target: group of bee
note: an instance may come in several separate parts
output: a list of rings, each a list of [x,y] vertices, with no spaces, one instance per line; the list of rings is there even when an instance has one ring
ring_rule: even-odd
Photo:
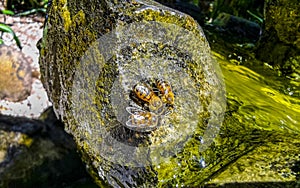
[[[151,83],[148,81],[142,81],[136,84],[132,89],[130,93],[130,97],[135,103],[134,105],[126,108],[127,111],[130,115],[127,122],[126,121],[126,126],[130,129],[138,131],[151,131],[155,129],[159,126],[161,117],[172,113],[174,108],[174,102],[175,96],[172,90],[170,83],[164,80],[160,79],[156,79]]]

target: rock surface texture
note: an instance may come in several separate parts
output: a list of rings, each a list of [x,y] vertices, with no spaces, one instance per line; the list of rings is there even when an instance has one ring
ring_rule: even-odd
[[[56,114],[65,124],[65,130],[73,136],[88,168],[98,185],[108,184],[115,187],[137,187],[198,185],[208,177],[210,173],[200,171],[196,173],[192,172],[195,167],[189,162],[201,160],[199,151],[203,152],[209,147],[219,130],[222,121],[225,108],[224,90],[219,70],[211,58],[209,46],[199,25],[189,16],[163,6],[152,1],[94,1],[88,2],[82,1],[70,0],[68,1],[53,1],[49,10],[43,37],[40,60],[42,79],[49,96],[53,103]],[[137,89],[137,84],[144,85]],[[168,83],[168,86],[161,83]]]
[[[261,87],[257,90],[262,93],[261,98],[255,98],[258,104],[252,103],[256,95],[248,94],[257,91],[235,92],[236,88],[243,90],[250,86],[257,86],[260,79],[255,77],[253,84],[249,83],[245,75],[256,75],[252,73],[236,76],[234,68],[223,69],[228,86],[227,99],[227,111],[221,128],[225,106],[224,90],[220,73],[210,54],[210,49],[200,27],[191,17],[160,5],[152,1],[90,1],[62,0],[53,2],[49,9],[40,52],[41,75],[46,89],[53,103],[56,115],[65,122],[65,130],[72,135],[87,167],[97,184],[101,186],[109,185],[115,187],[198,187],[207,183],[224,184],[239,181],[238,187],[246,186],[245,182],[254,182],[253,187],[261,187],[267,182],[276,181],[278,186],[294,186],[299,178],[299,124],[296,120],[290,124],[283,125],[281,118],[273,122],[264,116],[264,110],[268,112],[270,107],[261,102],[267,100],[271,93]],[[280,105],[278,112],[287,113],[291,109],[287,108],[282,112]],[[247,70],[238,67],[243,73]],[[232,80],[239,81],[230,85]],[[295,105],[293,112],[298,111]]]

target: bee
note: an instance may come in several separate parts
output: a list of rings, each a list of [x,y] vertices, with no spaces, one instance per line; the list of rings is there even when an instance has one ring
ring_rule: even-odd
[[[174,105],[174,94],[172,90],[171,85],[166,81],[159,79],[157,79],[156,82],[156,86],[162,96],[161,97],[163,102],[167,104],[171,107],[175,106]]]
[[[137,131],[141,131],[145,132],[154,130],[158,126],[159,122],[159,118],[155,113],[147,111],[145,111],[139,108],[133,107],[127,107],[126,110],[131,114],[128,118],[128,120],[126,123],[126,127],[128,127],[130,129]]]
[[[147,103],[150,110],[156,112],[160,110],[163,105],[162,100],[157,96],[149,85],[145,83],[137,83],[133,88],[133,92],[137,98]]]

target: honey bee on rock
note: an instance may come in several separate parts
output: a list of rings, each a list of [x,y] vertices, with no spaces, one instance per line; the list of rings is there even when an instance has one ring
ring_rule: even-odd
[[[156,129],[159,123],[159,117],[154,113],[147,111],[145,111],[139,108],[133,107],[127,107],[126,110],[131,114],[128,118],[128,120],[126,123],[126,127],[128,127],[130,129],[137,131],[145,131],[143,132],[150,131]]]
[[[150,111],[152,111],[156,112],[161,108],[163,104],[161,98],[157,96],[149,85],[145,83],[138,83],[133,87],[133,91],[137,98],[147,103],[148,103]]]
[[[166,81],[159,79],[157,79],[156,82],[156,87],[157,87],[159,91],[162,96],[161,99],[162,97],[162,102],[163,102],[171,106],[172,108],[174,105],[174,94],[172,90],[171,85]]]
[[[141,82],[136,84],[133,88],[131,93],[131,97],[135,102],[134,106],[128,107],[127,106],[126,110],[130,115],[126,123],[126,127],[133,130],[140,131],[151,131],[157,128],[160,123],[160,119],[165,116],[173,112],[174,100],[174,94],[172,90],[171,85],[166,81],[160,79],[156,79],[149,83],[147,82]],[[153,90],[151,86],[153,86]]]

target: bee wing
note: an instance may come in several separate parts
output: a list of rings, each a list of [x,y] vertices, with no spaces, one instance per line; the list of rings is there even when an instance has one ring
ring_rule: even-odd
[[[138,114],[142,112],[145,112],[141,109],[136,107],[126,107],[126,111],[132,115],[134,115]]]
[[[140,115],[140,113],[133,114],[129,116],[127,122],[126,121],[126,126],[131,129],[136,131],[140,131],[145,132],[154,130],[157,127],[158,123],[158,116],[155,114],[151,112],[148,113],[152,114],[148,117],[143,116],[145,115]],[[145,111],[139,110],[140,111],[144,112]]]
[[[151,112],[150,111],[151,115],[151,118],[147,119],[147,123],[148,121],[147,125],[150,127],[156,127],[158,125],[159,117],[155,114]]]

